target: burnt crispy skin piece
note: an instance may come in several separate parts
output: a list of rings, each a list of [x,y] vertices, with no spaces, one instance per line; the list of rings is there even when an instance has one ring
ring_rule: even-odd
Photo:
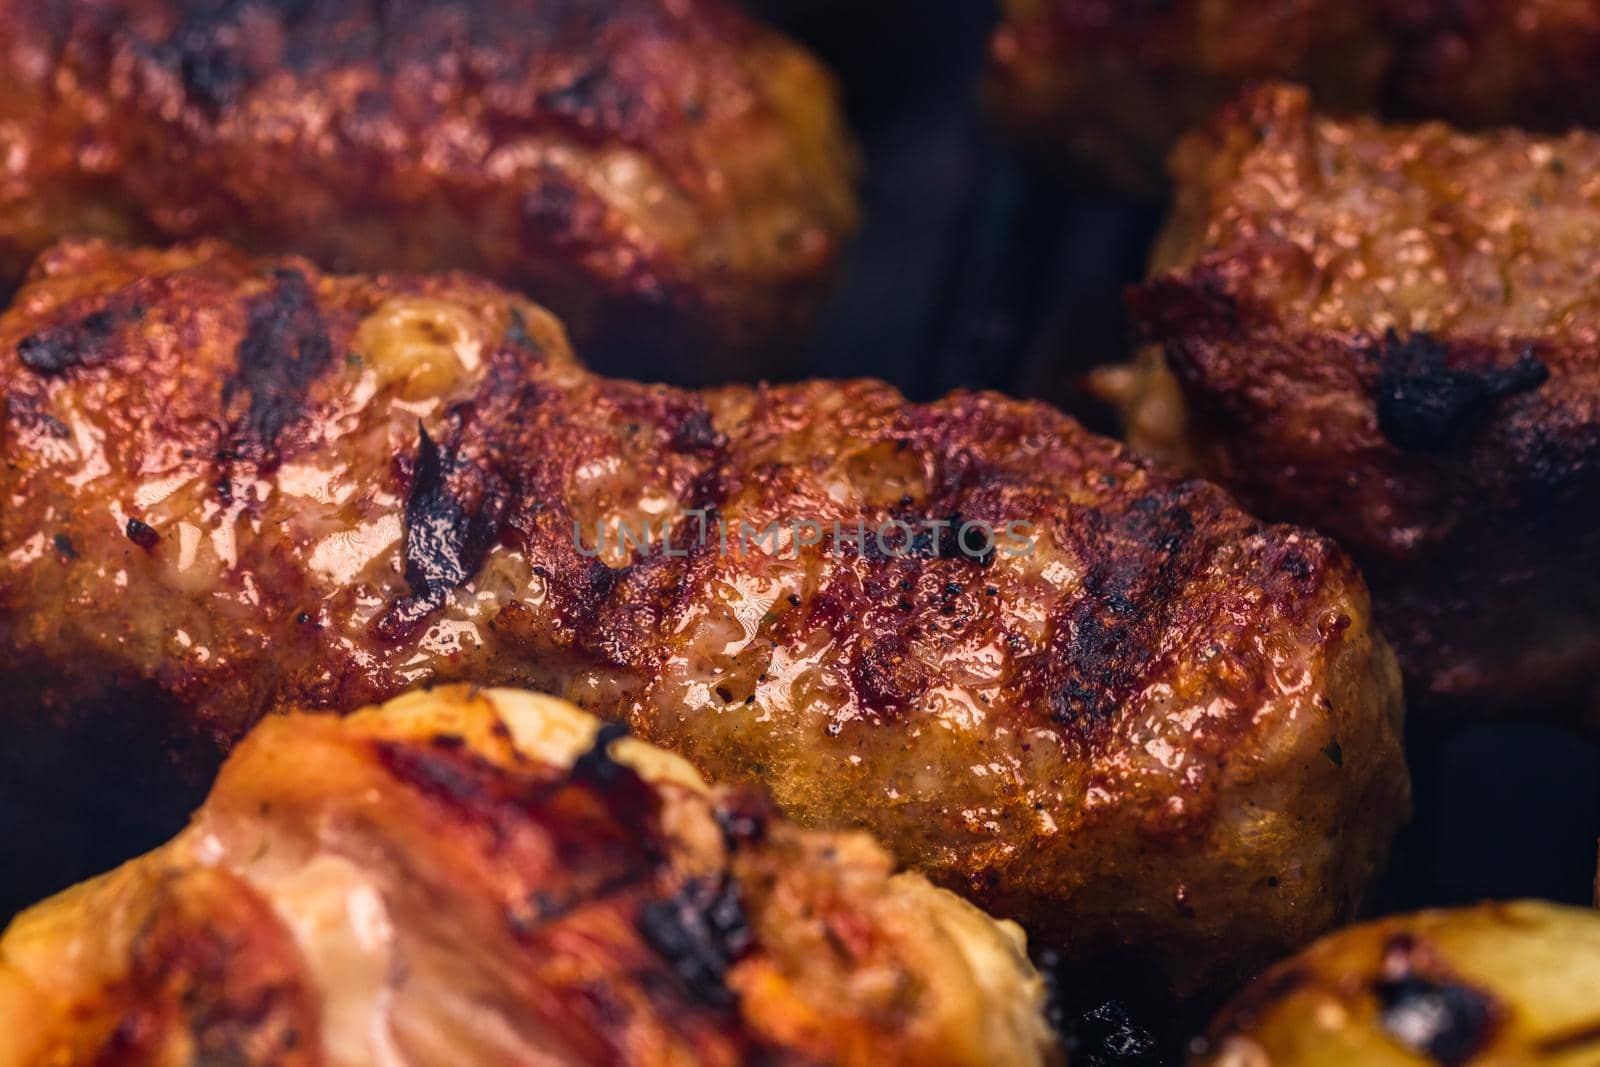
[[[881,382],[845,381],[690,392],[596,377],[576,364],[555,321],[533,305],[468,277],[331,277],[298,260],[258,262],[216,245],[133,253],[89,242],[50,253],[0,324],[0,387],[10,401],[0,485],[12,506],[0,515],[0,668],[17,698],[13,734],[58,739],[67,726],[140,714],[169,739],[199,733],[226,744],[280,703],[347,711],[425,680],[458,679],[555,691],[685,756],[716,780],[761,780],[802,824],[869,827],[899,857],[1071,951],[1147,958],[1189,992],[1244,970],[1350,914],[1406,808],[1397,674],[1354,566],[1326,539],[1253,521],[1212,485],[1172,480],[1046,406],[973,393],[915,406]],[[971,521],[1001,530],[994,547],[970,527],[967,553],[953,542]],[[650,548],[623,543],[620,522],[636,536],[650,523]]]
[[[1066,163],[1083,181],[1152,196],[1165,188],[1162,161],[1176,140],[1251,83],[1280,78],[1310,85],[1323,108],[1449,120],[1472,128],[1509,124],[1549,130],[1600,123],[1600,5],[1592,0],[1175,0],[1006,0],[1006,19],[991,44],[990,98],[1000,118],[1025,139]]]
[[[180,1063],[287,1067],[474,1064],[630,1065],[1013,1065],[1042,1067],[1060,1060],[1043,1013],[1044,983],[1028,962],[1021,933],[913,874],[894,874],[889,856],[864,835],[803,832],[777,816],[759,792],[708,789],[687,764],[547,696],[460,687],[417,693],[351,716],[275,715],[242,741],[187,830],[157,850],[24,913],[0,940],[0,1061],[11,1067]]]
[[[560,314],[592,360],[639,376],[710,381],[774,372],[800,345],[855,221],[854,160],[830,76],[802,48],[756,25],[725,0],[361,0],[111,0],[2,0],[0,15],[0,288],[20,277],[37,253],[64,236],[92,236],[151,243],[215,236],[261,252],[304,253],[328,268],[369,271],[468,269],[525,291]]]
[[[1527,709],[1551,701],[1567,715],[1593,715],[1600,679],[1600,365],[1592,246],[1600,234],[1600,197],[1587,177],[1600,161],[1600,139],[1586,133],[1552,138],[1511,131],[1471,137],[1441,125],[1392,127],[1320,117],[1300,90],[1273,87],[1249,95],[1175,154],[1181,185],[1174,215],[1158,249],[1152,279],[1131,298],[1135,331],[1150,347],[1143,374],[1121,380],[1133,444],[1220,480],[1261,513],[1332,533],[1358,558],[1376,594],[1381,626],[1396,644],[1415,699],[1458,707]]]
[[[1195,1067],[1262,1064],[1274,1067],[1331,1067],[1357,1063],[1374,1067],[1420,1067],[1496,1063],[1573,1067],[1594,1062],[1600,1051],[1600,1002],[1595,995],[1600,959],[1600,916],[1592,911],[1525,900],[1394,917],[1336,933],[1254,981],[1216,1021]]]

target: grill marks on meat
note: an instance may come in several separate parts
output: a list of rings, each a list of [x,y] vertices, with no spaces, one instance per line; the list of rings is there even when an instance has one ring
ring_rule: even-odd
[[[1053,620],[1053,633],[1046,652],[1032,664],[1054,721],[1091,737],[1103,729],[1117,709],[1137,691],[1159,650],[1161,633],[1170,623],[1169,614],[1181,601],[1182,586],[1209,549],[1195,537],[1196,521],[1189,507],[1205,509],[1210,502],[1187,486],[1176,485],[1150,496],[1139,497],[1122,513],[1090,512],[1061,525],[1061,534],[1079,541],[1083,558],[1097,561],[1084,576],[1084,586],[1093,594],[1069,604]],[[1154,559],[1154,567],[1133,563],[1137,559]]]
[[[416,1067],[457,1067],[464,1063],[536,1063],[577,1067],[661,1067],[685,1064],[864,1067],[1057,1063],[1038,978],[1001,927],[917,878],[893,875],[888,858],[865,836],[806,832],[768,813],[759,832],[724,832],[725,813],[759,811],[759,797],[706,787],[684,763],[635,742],[613,755],[611,729],[575,758],[573,748],[597,723],[565,703],[517,691],[459,686],[430,690],[348,716],[272,715],[236,748],[188,829],[158,849],[18,920],[0,943],[0,1017],[28,1022],[3,1036],[13,1060],[78,1067],[131,1067],[183,1055],[197,1063],[255,1067],[381,1062],[399,1055]]]
[[[672,966],[674,974],[692,996],[709,1006],[727,1008],[734,998],[726,983],[727,968],[748,953],[754,939],[741,903],[739,885],[725,876],[719,879],[691,879],[670,899],[653,901],[645,905],[639,916],[639,928],[646,941]]]
[[[42,376],[56,376],[76,367],[94,366],[115,349],[114,340],[120,328],[136,322],[144,316],[144,309],[133,294],[117,294],[100,309],[86,314],[76,322],[39,331],[24,338],[17,346],[17,356],[22,365]]]
[[[879,382],[845,381],[691,391],[602,378],[576,366],[553,319],[470,277],[330,278],[304,267],[334,351],[355,353],[311,382],[311,399],[277,436],[294,461],[264,468],[247,511],[177,494],[136,514],[164,536],[148,553],[82,501],[76,463],[0,466],[0,492],[31,502],[19,520],[69,536],[84,558],[127,560],[130,588],[40,635],[24,627],[70,576],[56,558],[29,563],[0,617],[0,664],[47,664],[51,701],[106,684],[105,659],[128,677],[158,679],[177,707],[224,733],[239,711],[290,702],[342,711],[429,681],[517,682],[569,695],[726,780],[769,782],[784,813],[815,825],[871,827],[899,856],[1088,955],[1123,943],[1126,929],[1154,930],[1146,947],[1177,979],[1278,954],[1357,899],[1406,803],[1395,680],[1354,567],[1327,540],[1254,521],[1213,486],[1174,481],[1045,406],[974,393],[917,406]],[[215,434],[219,383],[236,375],[245,306],[261,298],[258,265],[212,247],[142,253],[67,246],[48,263],[68,278],[91,269],[160,279],[163,327],[188,300],[203,303],[184,345],[126,345],[128,366],[76,368],[52,386],[75,439],[177,449]],[[132,449],[106,452],[97,491],[151,497],[157,484]],[[1219,900],[1218,863],[1306,875]],[[594,529],[649,520],[652,543],[594,557]],[[288,325],[265,332],[278,348],[302,346],[315,321],[290,283]],[[50,326],[51,314],[26,297],[0,325],[0,342]],[[962,552],[960,523],[982,523],[1001,535],[995,551]],[[1259,834],[1254,809],[1281,810],[1290,792],[1294,832]],[[56,439],[42,433],[5,439],[20,460],[55,454]],[[214,454],[198,448],[181,472],[202,488],[216,477]],[[198,573],[172,570],[185,548],[177,522],[198,527]],[[174,631],[205,634],[204,650],[171,651]],[[867,531],[859,549],[838,542],[834,527]],[[812,545],[789,532],[798,521],[822,528]],[[1172,906],[1178,884],[1194,887],[1183,915]],[[739,538],[777,526],[776,543]],[[1343,766],[1321,754],[1337,737]]]
[[[120,1021],[94,1059],[96,1067],[147,1063],[165,1056],[175,1032],[185,1032],[193,1043],[193,1061],[252,1067],[317,1067],[321,1062],[315,1042],[320,1026],[319,990],[304,967],[298,945],[269,902],[244,881],[223,870],[196,868],[172,872],[154,885],[148,917],[130,948],[127,977],[111,999],[119,1002]]]
[[[1181,181],[1173,220],[1158,247],[1156,275],[1129,300],[1135,335],[1151,347],[1127,394],[1133,444],[1218,479],[1264,515],[1325,530],[1355,555],[1377,594],[1380,623],[1397,646],[1414,693],[1430,707],[1590,717],[1600,694],[1595,617],[1600,567],[1600,379],[1591,249],[1600,236],[1600,199],[1586,179],[1600,160],[1600,138],[1583,131],[1552,137],[1513,129],[1471,135],[1437,123],[1409,126],[1320,114],[1304,89],[1270,85],[1246,94],[1185,141],[1173,158]]]
[[[728,875],[678,880],[671,869],[672,841],[662,824],[662,798],[631,766],[615,761],[609,748],[627,729],[608,723],[566,772],[552,776],[544,768],[509,769],[474,752],[457,735],[438,735],[428,742],[375,740],[374,754],[393,779],[447,809],[464,832],[482,835],[486,846],[519,870],[506,891],[504,909],[508,927],[518,939],[537,946],[573,911],[612,901],[633,911],[633,925],[654,954],[656,963],[695,1003],[723,1013],[735,1009],[738,1002],[726,983],[727,968],[752,947],[752,935],[740,902],[738,884]]]
[[[184,11],[167,40],[149,45],[150,53],[176,72],[187,96],[212,123],[222,118],[230,107],[240,102],[249,86],[266,70],[271,69],[261,48],[261,24],[250,25],[244,16],[248,13],[269,14],[290,27],[312,7],[313,0],[226,0],[203,3],[181,0]]]
[[[159,243],[218,235],[260,252],[304,255],[324,265],[378,271],[471,269],[556,307],[589,354],[655,377],[702,375],[717,379],[770,373],[800,346],[855,222],[854,157],[829,74],[802,49],[754,23],[730,0],[203,0],[0,0],[0,82],[12,88],[0,108],[17,161],[0,204],[0,290],[21,276],[35,257],[64,235]]]
[[[465,747],[458,736],[441,735],[427,743],[375,741],[374,752],[392,778],[448,809],[465,832],[480,833],[487,847],[528,864],[505,893],[504,909],[507,925],[520,939],[530,939],[577,907],[620,894],[651,891],[653,885],[669,876],[670,845],[660,821],[660,800],[634,769],[611,759],[607,749],[618,733],[606,729],[566,773],[552,776],[532,768],[525,772],[509,771]],[[537,848],[529,844],[531,834],[537,834]]]
[[[268,75],[285,64],[299,75],[324,74],[343,66],[374,60],[386,71],[437,64],[438,56],[460,50],[467,77],[487,82],[502,76],[508,48],[529,63],[536,57],[574,55],[581,44],[591,50],[591,58],[567,63],[557,84],[541,90],[529,103],[511,94],[494,94],[486,100],[494,128],[508,135],[517,117],[551,119],[602,144],[607,136],[622,136],[642,147],[648,145],[649,123],[655,118],[631,71],[613,69],[605,50],[619,23],[631,34],[672,33],[671,17],[646,1],[606,5],[587,0],[541,0],[537,3],[419,2],[415,0],[232,0],[174,0],[177,13],[167,38],[146,43],[151,54],[178,75],[189,99],[214,121],[222,118]],[[368,106],[395,103],[390,90],[380,89]]]
[[[230,420],[222,456],[225,461],[242,458],[269,469],[276,464],[281,436],[304,416],[307,396],[313,382],[331,367],[333,351],[317,299],[303,273],[293,268],[274,270],[272,289],[251,301],[248,307],[248,331],[238,347],[236,372],[222,385],[222,401]]]

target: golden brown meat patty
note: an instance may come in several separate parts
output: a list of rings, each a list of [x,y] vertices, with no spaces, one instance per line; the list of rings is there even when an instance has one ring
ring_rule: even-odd
[[[1217,1021],[1196,1067],[1489,1067],[1590,1067],[1600,1061],[1600,913],[1530,901],[1423,913],[1384,920],[1335,934],[1255,981]]]
[[[1144,450],[1187,459],[1268,516],[1303,523],[1334,535],[1358,558],[1376,593],[1383,630],[1394,640],[1415,695],[1433,703],[1524,709],[1543,701],[1564,701],[1569,715],[1600,712],[1600,286],[1592,252],[1600,238],[1600,137],[1583,133],[1554,138],[1511,131],[1471,137],[1441,125],[1390,127],[1318,117],[1301,90],[1273,88],[1251,94],[1175,154],[1180,195],[1149,281],[1131,299],[1136,334],[1150,349],[1144,369],[1110,383],[1131,410],[1130,437]]]
[[[1179,136],[1253,81],[1281,78],[1311,85],[1321,106],[1410,117],[1439,117],[1472,127],[1511,124],[1554,130],[1600,123],[1600,0],[1004,0],[1005,22],[991,43],[990,97],[1003,121],[1044,151],[1058,157],[1087,182],[1153,195],[1164,188],[1162,159]]]
[[[1060,1061],[1043,1015],[1044,983],[1025,958],[1022,934],[913,874],[894,875],[890,858],[865,835],[804,832],[774,816],[759,793],[708,789],[686,762],[635,741],[619,741],[569,704],[516,691],[457,688],[414,694],[345,719],[310,714],[272,717],[241,743],[187,830],[158,850],[24,913],[0,939],[0,1062],[10,1067],[227,1063],[247,1067],[460,1067],[463,1063],[612,1067],[925,1065],[1042,1067]]]
[[[1185,989],[1261,961],[1351,913],[1406,809],[1398,676],[1355,566],[1325,538],[1255,521],[1212,485],[1169,478],[1046,406],[977,393],[915,406],[878,381],[837,381],[692,392],[596,377],[575,362],[556,320],[528,302],[468,277],[331,277],[296,259],[256,261],[217,245],[132,253],[89,242],[50,252],[0,324],[0,392],[8,400],[0,470],[0,671],[13,698],[6,736],[56,745],[75,721],[94,743],[106,725],[175,741],[198,734],[226,743],[278,705],[349,710],[426,681],[460,679],[553,691],[684,756],[715,780],[765,782],[783,810],[807,826],[870,828],[899,858],[1078,954],[1115,951],[1152,957]]]
[[[718,0],[0,0],[0,288],[17,280],[37,253],[64,236],[98,236],[149,243],[217,236],[263,253],[304,253],[328,268],[368,271],[468,269],[527,292],[559,313],[593,359],[646,377],[709,380],[771,372],[798,348],[855,221],[854,162],[830,77],[809,54]]]

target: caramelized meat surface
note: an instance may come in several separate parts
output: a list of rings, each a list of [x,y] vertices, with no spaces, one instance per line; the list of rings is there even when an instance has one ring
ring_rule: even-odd
[[[0,1062],[14,1067],[161,1063],[373,1067],[479,1064],[595,1065],[1012,1065],[1038,1067],[1059,1061],[1043,1014],[1044,984],[1025,957],[1022,934],[913,874],[894,875],[890,858],[864,835],[802,832],[774,815],[760,793],[709,790],[685,762],[605,729],[566,703],[521,692],[458,687],[414,694],[346,718],[289,714],[270,718],[240,744],[188,829],[156,851],[22,914],[0,941]]]
[[[38,252],[65,235],[154,243],[217,236],[258,251],[304,253],[327,267],[370,271],[468,269],[529,293],[558,312],[594,360],[644,376],[710,380],[770,372],[798,346],[854,222],[854,161],[829,75],[801,48],[759,27],[723,0],[227,0],[0,0],[0,288],[18,279]]]
[[[1440,125],[1390,127],[1318,117],[1300,90],[1276,88],[1250,94],[1176,154],[1181,191],[1150,282],[1133,295],[1134,328],[1152,352],[1143,371],[1118,381],[1136,446],[1188,461],[1271,517],[1304,523],[1335,536],[1356,555],[1375,591],[1383,630],[1395,641],[1415,694],[1431,702],[1526,709],[1541,701],[1566,701],[1577,714],[1596,711],[1600,671],[1600,303],[1592,249],[1600,235],[1600,138],[1585,133],[1552,138],[1511,131],[1474,137]]]
[[[234,739],[279,704],[347,711],[426,681],[460,679],[553,691],[684,756],[715,780],[765,782],[786,812],[808,826],[870,828],[899,858],[1078,954],[1146,955],[1188,990],[1308,939],[1356,905],[1406,807],[1397,668],[1371,623],[1362,577],[1328,540],[1254,521],[1214,486],[1168,478],[1049,408],[978,393],[915,406],[877,381],[843,381],[691,392],[596,377],[576,363],[555,320],[527,302],[467,277],[332,277],[297,259],[255,261],[217,245],[131,253],[88,242],[49,253],[0,325],[0,387],[9,402],[0,479],[0,669],[16,697],[6,730],[82,755],[63,733],[135,721],[156,737]]]
[[[1600,917],[1592,911],[1530,901],[1424,913],[1381,921],[1335,934],[1255,981],[1218,1020],[1196,1067],[1338,1067],[1355,1063],[1370,1067],[1466,1067],[1473,1064],[1512,1064],[1542,1067],[1582,1067],[1600,1059]]]
[[[992,43],[990,94],[1003,120],[1091,182],[1150,195],[1163,189],[1162,160],[1178,137],[1252,82],[1282,78],[1311,85],[1321,106],[1405,117],[1441,117],[1469,127],[1511,124],[1550,130],[1600,123],[1600,3],[1591,0],[1041,0],[1005,0],[1006,21]]]

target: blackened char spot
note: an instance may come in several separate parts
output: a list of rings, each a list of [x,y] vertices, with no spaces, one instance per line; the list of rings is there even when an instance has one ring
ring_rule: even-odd
[[[539,102],[541,106],[560,113],[579,114],[597,107],[608,81],[605,71],[595,66],[587,66],[574,74],[562,86],[540,93]]]
[[[1082,557],[1096,561],[1083,576],[1084,591],[1054,621],[1044,670],[1050,714],[1057,724],[1087,729],[1109,719],[1135,686],[1152,653],[1154,629],[1178,594],[1184,575],[1188,573],[1195,522],[1184,501],[1189,490],[1181,484],[1158,494],[1140,498],[1119,516],[1090,511],[1084,516],[1079,535],[1089,540]]]
[[[247,334],[238,347],[236,372],[224,383],[222,398],[231,418],[223,460],[246,459],[269,466],[277,464],[280,435],[302,415],[309,386],[332,365],[332,347],[313,291],[303,274],[293,269],[277,269],[273,288],[249,303]]]
[[[286,27],[304,17],[314,0],[216,0],[203,5],[186,4],[186,17],[181,19],[173,36],[156,53],[177,72],[188,99],[215,120],[239,100],[256,75],[251,66],[249,31],[240,18],[246,7],[258,12],[275,14]]]
[[[830,551],[839,552],[847,548],[875,561],[898,559],[958,559],[985,567],[994,560],[997,534],[995,525],[980,519],[969,519],[958,512],[931,515],[918,510],[908,498],[890,511],[889,519],[881,525],[866,523],[859,531],[846,524],[831,543]],[[854,545],[858,531],[862,533],[858,550]]]
[[[122,325],[142,317],[144,308],[135,304],[113,304],[87,315],[75,323],[49,327],[26,337],[17,346],[18,359],[26,368],[42,375],[57,375],[75,367],[87,367],[97,365],[105,356],[107,343]]]
[[[862,705],[871,711],[882,713],[913,706],[925,693],[930,683],[929,671],[915,654],[911,642],[901,635],[888,634],[866,646],[849,660],[848,671],[855,691]]]
[[[1281,568],[1295,578],[1301,580],[1307,579],[1313,575],[1313,567],[1310,561],[1300,552],[1292,550],[1283,554],[1280,563]]]
[[[1495,1018],[1494,1005],[1485,994],[1466,986],[1438,983],[1422,978],[1409,978],[1396,981],[1379,983],[1375,991],[1382,1006],[1382,1019],[1385,1030],[1403,1044],[1428,1056],[1445,1067],[1458,1067],[1467,1063],[1486,1045]]]
[[[154,549],[160,542],[160,534],[155,529],[139,519],[131,517],[126,521],[125,530],[126,535],[130,541],[147,551]]]
[[[1464,1067],[1486,1047],[1495,1032],[1502,1013],[1499,1003],[1485,992],[1454,980],[1430,962],[1418,942],[1408,935],[1398,935],[1386,946],[1382,975],[1372,988],[1381,1008],[1381,1021],[1386,1032],[1396,1041],[1446,1067]]]
[[[637,777],[632,769],[614,759],[610,751],[611,745],[629,734],[628,726],[615,722],[606,722],[601,724],[590,747],[574,761],[571,771],[571,778],[575,781],[588,783],[602,789],[613,787],[619,783]]]
[[[1497,400],[1542,386],[1550,375],[1545,365],[1529,350],[1508,368],[1481,367],[1458,369],[1447,366],[1447,350],[1430,335],[1419,331],[1402,340],[1394,330],[1389,330],[1377,349],[1379,372],[1376,385],[1377,420],[1380,430],[1391,443],[1408,451],[1437,452],[1463,446],[1492,417]]]
[[[46,398],[38,394],[15,392],[3,398],[6,415],[24,429],[45,434],[58,440],[66,440],[72,436],[70,428],[60,420],[45,410]]]
[[[173,50],[181,81],[188,98],[212,117],[220,115],[237,99],[249,78],[248,66],[238,38],[239,27],[212,24],[204,27],[192,27],[178,40]]]
[[[725,982],[728,968],[750,950],[752,935],[741,902],[737,883],[725,876],[719,880],[691,879],[670,899],[649,901],[640,912],[638,927],[646,942],[667,962],[686,991],[703,1003],[718,1008],[732,1007],[735,997]]]
[[[589,598],[596,601],[609,597],[624,575],[626,568],[615,569],[598,560],[590,562],[586,570],[587,588]]]
[[[722,448],[726,443],[726,437],[716,431],[709,414],[704,408],[696,408],[679,422],[673,433],[671,443],[674,451],[685,453],[709,452]]]
[[[460,464],[453,450],[446,455],[419,423],[419,442],[405,509],[404,564],[410,595],[394,603],[376,622],[376,633],[385,640],[398,641],[409,637],[426,617],[443,605],[451,590],[467,582],[478,571],[503,528],[509,498],[500,477],[480,464]]]
[[[997,534],[995,525],[982,520],[971,519],[956,511],[946,516],[941,523],[929,522],[925,524],[930,530],[936,528],[938,532],[935,548],[939,557],[960,559],[987,567],[994,560]]]
[[[591,64],[573,73],[564,84],[541,93],[538,99],[539,109],[573,122],[578,129],[616,129],[625,126],[640,108],[639,98],[631,89],[627,79],[613,75],[606,67]]]
[[[566,780],[568,786],[585,791],[599,800],[616,826],[626,833],[633,844],[655,860],[661,859],[658,847],[659,798],[653,787],[630,765],[616,761],[611,752],[612,745],[630,733],[625,724],[606,722],[601,725],[590,748],[574,761]]]
[[[520,311],[514,309],[510,312],[508,323],[504,333],[504,340],[507,345],[514,348],[532,352],[542,356],[542,350],[529,331],[526,321]]]

